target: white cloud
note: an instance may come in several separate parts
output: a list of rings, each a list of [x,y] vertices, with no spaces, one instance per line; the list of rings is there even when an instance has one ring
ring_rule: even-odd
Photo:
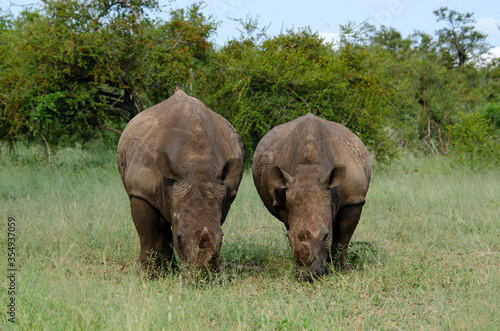
[[[325,42],[329,42],[338,43],[340,40],[340,35],[339,33],[331,32],[319,32],[319,36],[323,38]]]
[[[477,30],[485,33],[489,35],[490,36],[500,36],[500,29],[499,31],[500,21],[492,17],[488,17],[486,18],[481,18],[477,20],[477,22],[476,26]]]
[[[489,54],[494,58],[500,58],[500,47],[496,47],[492,49],[487,53]]]
[[[479,67],[483,67],[488,65],[492,63],[494,59],[499,59],[500,57],[500,47],[496,47],[492,49],[487,53],[482,55],[477,59],[476,64]]]

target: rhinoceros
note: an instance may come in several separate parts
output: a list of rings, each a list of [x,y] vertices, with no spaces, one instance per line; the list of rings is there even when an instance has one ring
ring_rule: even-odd
[[[140,113],[131,120],[122,133],[117,150],[118,169],[124,186],[130,200],[132,218],[140,240],[139,266],[153,274],[157,273],[161,266],[175,267],[174,248],[181,260],[194,269],[219,270],[219,256],[223,235],[221,227],[236,196],[243,172],[243,145],[240,137],[230,123],[221,116],[207,108],[201,101],[187,95],[182,90],[178,90],[168,99]]]
[[[308,114],[274,128],[265,135],[259,143],[254,154],[252,170],[255,185],[263,202],[271,214],[284,223],[294,259],[300,267],[299,275],[306,280],[328,273],[330,269],[330,263],[343,270],[346,265],[346,256],[349,243],[360,218],[371,176],[371,168],[368,151],[360,139],[347,128],[339,124],[322,119],[312,114]]]

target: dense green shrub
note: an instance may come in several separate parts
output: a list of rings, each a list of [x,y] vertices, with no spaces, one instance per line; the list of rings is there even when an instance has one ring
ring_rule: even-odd
[[[477,112],[471,113],[464,113],[460,115],[460,120],[453,125],[450,130],[452,150],[451,154],[454,159],[464,164],[468,164],[473,166],[477,166],[485,164],[491,164],[496,165],[500,164],[500,136],[492,134],[493,128],[483,113]]]
[[[103,130],[119,133],[130,119],[146,108],[162,101],[170,95],[177,81],[189,81],[200,68],[212,46],[209,39],[215,29],[216,23],[201,13],[199,4],[195,4],[186,9],[171,10],[168,19],[152,18],[153,14],[159,15],[160,8],[157,0],[92,1],[78,0],[46,0],[37,8],[28,7],[17,17],[0,18],[0,138],[11,141],[34,138],[44,144],[70,146],[95,138],[103,139]]]
[[[500,124],[500,102],[495,102],[497,103],[488,103],[483,107],[482,111],[486,120],[488,120],[492,127],[492,133],[496,132],[499,128]]]
[[[290,30],[275,37],[267,37],[259,41],[248,39],[232,40],[215,54],[212,64],[201,78],[199,96],[213,109],[219,112],[231,122],[242,137],[249,160],[260,139],[272,128],[310,112],[323,118],[343,124],[360,137],[380,162],[394,156],[396,151],[384,124],[384,120],[396,95],[379,64],[386,60],[381,54],[367,48],[348,43],[336,50],[316,34],[307,29],[296,31]]]

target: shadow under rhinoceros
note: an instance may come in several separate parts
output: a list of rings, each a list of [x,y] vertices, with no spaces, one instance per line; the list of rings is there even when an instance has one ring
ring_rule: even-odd
[[[236,246],[228,245],[224,248],[219,272],[197,273],[191,274],[187,265],[180,264],[178,268],[162,270],[161,274],[164,276],[183,275],[187,283],[210,284],[233,282],[262,274],[272,278],[277,278],[290,276],[298,281],[312,282],[341,272],[353,272],[360,271],[370,266],[374,266],[384,264],[387,257],[387,252],[381,247],[379,247],[368,241],[352,241],[349,245],[347,252],[347,262],[343,270],[338,270],[331,264],[329,267],[329,273],[325,275],[319,276],[308,274],[307,271],[296,266],[291,255],[289,257],[289,251],[285,248],[274,251],[264,244],[253,242]]]
[[[278,256],[267,254],[266,255],[267,247],[253,247],[254,249],[243,250],[238,257],[237,261],[226,260],[221,263],[221,277],[232,282],[238,278],[246,278],[261,273],[265,273],[269,276],[276,278],[283,277],[284,273],[290,275],[300,281],[313,281],[319,279],[328,275],[318,276],[305,274],[306,271],[295,266],[292,256],[287,257],[288,250],[282,255],[278,253],[281,257],[281,261],[277,261]],[[383,264],[386,259],[387,254],[383,248],[376,246],[370,242],[366,241],[354,241],[350,243],[347,253],[347,262],[345,267],[342,271],[337,269],[332,265],[329,266],[329,276],[338,272],[353,272],[362,270],[367,267]]]
[[[341,273],[361,271],[367,267],[383,264],[387,255],[384,249],[377,247],[371,243],[366,241],[354,241],[349,244],[347,252],[346,262],[340,269],[331,263],[325,268],[326,272],[321,275],[315,274],[305,267],[294,266],[292,273],[295,278],[299,281],[312,282],[316,280],[320,280],[331,275],[335,275]],[[330,260],[335,260],[332,256]]]
[[[361,270],[370,265],[383,264],[386,258],[386,253],[383,248],[374,246],[373,244],[367,241],[355,241],[350,243],[347,253],[347,259],[349,264],[353,270]]]

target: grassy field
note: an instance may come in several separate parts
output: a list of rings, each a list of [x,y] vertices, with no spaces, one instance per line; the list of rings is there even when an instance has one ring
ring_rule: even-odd
[[[356,269],[348,273],[334,273],[313,283],[298,282],[293,276],[293,262],[283,226],[266,211],[254,188],[250,173],[246,172],[237,198],[223,227],[225,235],[220,258],[227,264],[217,281],[194,284],[177,272],[160,279],[148,280],[138,276],[134,264],[139,252],[139,241],[132,222],[127,198],[116,169],[114,152],[97,145],[93,150],[63,149],[53,155],[52,164],[48,165],[41,150],[19,148],[17,157],[2,150],[0,162],[1,263],[2,269],[0,301],[2,308],[0,325],[8,329],[14,325],[7,321],[6,306],[12,296],[5,290],[11,285],[7,275],[7,223],[9,216],[16,218],[16,323],[18,330],[163,330],[292,330],[355,329],[414,330],[500,330],[500,169],[476,171],[457,167],[440,158],[417,158],[406,156],[386,169],[375,169],[362,218],[354,236],[349,256]]]

